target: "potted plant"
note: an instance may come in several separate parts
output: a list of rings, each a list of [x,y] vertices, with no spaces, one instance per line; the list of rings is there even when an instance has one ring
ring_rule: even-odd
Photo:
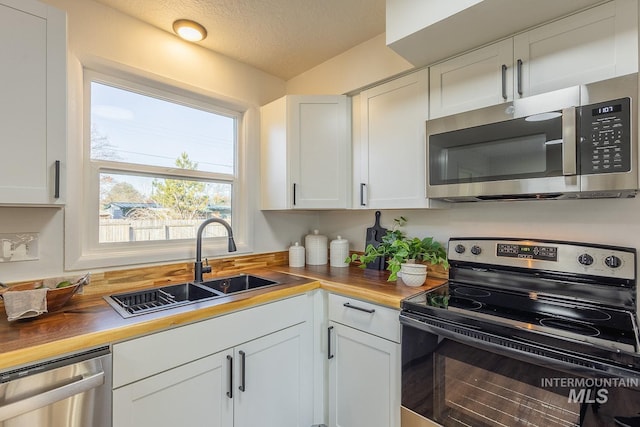
[[[400,229],[407,221],[405,217],[394,218],[394,227],[382,237],[382,241],[377,248],[370,244],[365,249],[364,254],[352,254],[345,262],[351,262],[360,261],[360,268],[365,268],[367,264],[373,262],[376,258],[380,256],[386,259],[387,265],[386,269],[391,273],[387,281],[392,281],[396,280],[403,264],[410,263],[424,262],[434,264],[439,264],[448,269],[448,262],[446,256],[446,251],[442,244],[436,241],[431,237],[422,238],[414,237],[407,237],[406,233]]]

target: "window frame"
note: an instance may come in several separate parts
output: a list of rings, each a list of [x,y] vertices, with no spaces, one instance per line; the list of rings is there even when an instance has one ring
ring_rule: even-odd
[[[195,256],[195,239],[166,240],[99,243],[99,173],[135,173],[166,178],[179,178],[227,183],[231,184],[232,221],[234,236],[239,253],[251,252],[249,237],[251,233],[248,210],[249,204],[246,189],[246,109],[221,100],[181,88],[179,84],[174,85],[142,78],[134,75],[117,73],[105,73],[84,67],[82,86],[83,117],[82,122],[82,195],[77,211],[78,224],[71,224],[80,238],[67,249],[67,269],[80,269],[193,260]],[[230,174],[181,169],[103,160],[91,160],[91,82],[103,84],[233,118],[235,122],[234,172]],[[203,239],[203,257],[217,257],[227,255],[227,240],[224,236]]]

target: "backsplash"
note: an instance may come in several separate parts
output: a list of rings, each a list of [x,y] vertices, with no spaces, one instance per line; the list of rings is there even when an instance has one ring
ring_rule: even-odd
[[[101,295],[118,291],[124,289],[150,287],[168,284],[185,282],[193,280],[194,274],[193,270],[194,266],[192,262],[179,263],[101,272],[91,272],[91,285],[84,287],[84,295],[90,295],[94,294]],[[288,264],[288,251],[276,252],[225,258],[209,259],[209,264],[212,268],[213,274],[206,277],[231,275],[247,269],[265,267],[269,267]],[[9,284],[29,283],[30,281]]]

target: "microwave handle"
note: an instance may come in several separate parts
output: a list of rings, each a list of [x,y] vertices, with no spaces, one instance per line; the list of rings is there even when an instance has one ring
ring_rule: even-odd
[[[576,122],[576,107],[569,108],[563,109],[562,128],[562,138],[563,142],[562,147],[562,171],[564,176],[577,175],[577,145]]]

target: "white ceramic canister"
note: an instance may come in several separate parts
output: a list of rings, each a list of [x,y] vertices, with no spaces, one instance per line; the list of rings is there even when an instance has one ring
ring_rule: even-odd
[[[305,247],[299,245],[299,242],[295,242],[289,249],[289,267],[304,267],[305,263]]]
[[[342,239],[339,234],[336,239],[330,242],[330,267],[348,267],[350,263],[344,262],[349,255],[349,243],[347,239]]]
[[[325,265],[328,261],[328,241],[326,236],[319,234],[319,230],[313,230],[313,234],[305,235],[306,261],[306,265]]]

